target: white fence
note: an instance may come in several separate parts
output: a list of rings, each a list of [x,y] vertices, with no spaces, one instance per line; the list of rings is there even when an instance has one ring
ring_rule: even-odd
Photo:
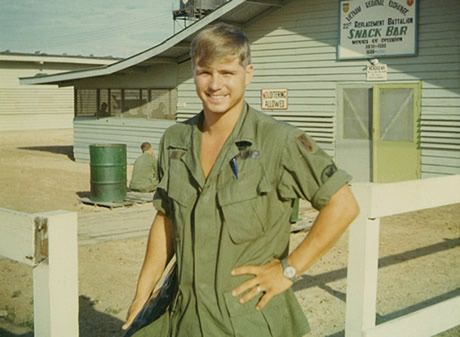
[[[78,337],[79,333],[78,320],[78,256],[77,233],[77,213],[60,211],[35,214],[26,214],[0,208],[0,255],[24,263],[33,267],[34,319],[34,337]]]
[[[350,228],[347,285],[346,318],[345,337],[429,337],[460,324],[460,295],[453,298],[381,324],[376,325],[376,309],[378,266],[379,234],[379,218],[386,216],[452,204],[460,203],[460,175],[385,184],[362,183],[353,185],[353,191],[361,207],[361,212]]]

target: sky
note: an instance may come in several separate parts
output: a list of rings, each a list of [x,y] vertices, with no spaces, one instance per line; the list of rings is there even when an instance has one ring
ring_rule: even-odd
[[[0,0],[0,52],[34,53],[38,52],[48,54],[66,55],[129,57],[154,46],[182,29],[183,25],[179,19],[175,24],[172,17],[172,10],[179,8],[179,0]]]

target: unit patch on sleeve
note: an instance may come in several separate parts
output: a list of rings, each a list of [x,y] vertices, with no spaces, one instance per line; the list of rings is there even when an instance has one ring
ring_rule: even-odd
[[[335,164],[333,163],[324,168],[322,173],[321,175],[321,179],[322,183],[325,183],[337,170],[337,168]]]
[[[313,144],[311,140],[303,133],[296,137],[297,141],[303,146],[308,153],[314,153],[315,151],[314,145]]]

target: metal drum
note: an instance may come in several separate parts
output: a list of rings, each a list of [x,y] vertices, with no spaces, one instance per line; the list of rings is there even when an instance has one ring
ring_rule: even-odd
[[[120,201],[126,199],[127,189],[127,165],[126,144],[93,144],[89,146],[90,154],[90,175],[91,189],[90,198],[92,201],[107,202]]]

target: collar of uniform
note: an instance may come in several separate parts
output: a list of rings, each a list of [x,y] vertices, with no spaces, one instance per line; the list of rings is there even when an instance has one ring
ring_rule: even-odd
[[[225,143],[216,161],[208,179],[217,176],[226,165],[240,152],[237,144],[241,141],[244,140],[241,136],[241,131],[243,128],[248,113],[249,105],[245,102],[239,117],[231,133]]]
[[[254,137],[254,130],[246,122],[248,114],[252,114],[253,109],[245,102],[243,109],[240,115],[234,128],[229,137],[229,142],[235,143],[235,148],[230,151],[235,155],[238,153],[238,143],[244,142],[248,142],[252,145]],[[201,136],[203,119],[204,119],[204,112],[202,111],[193,118],[193,125],[190,145],[193,141],[196,144],[200,144],[201,140]]]
[[[254,133],[248,125],[247,120],[250,113],[251,107],[245,102],[243,109],[234,128],[227,141],[228,145],[224,145],[223,152],[226,148],[228,149],[225,155],[223,162],[227,162],[240,153],[241,143],[253,143]],[[230,145],[230,148],[227,146]]]
[[[255,136],[254,132],[255,133],[252,121],[254,113],[254,109],[246,103],[242,113],[238,122],[240,127],[235,127],[235,131],[234,142],[238,150],[242,146],[240,145],[246,143],[248,147],[253,144]]]
[[[204,175],[201,166],[200,160],[201,136],[201,127],[203,115],[203,111],[183,123],[188,126],[180,132],[181,133],[175,138],[175,142],[173,146],[181,149],[185,151],[184,155],[181,157],[181,161],[185,164],[196,182],[202,187],[205,181]]]
[[[189,122],[191,126],[189,135],[184,134],[180,141],[174,145],[188,151],[180,158],[186,165],[199,185],[204,186],[205,180],[201,165],[198,161],[200,157],[202,125],[204,117],[204,113],[202,110],[199,114],[192,118]],[[218,159],[216,162],[218,161],[222,164],[230,160],[239,153],[239,143],[244,142],[253,143],[254,135],[254,131],[246,121],[248,119],[248,115],[252,115],[252,108],[245,102],[243,109],[233,130],[229,137],[228,142],[235,145],[230,147],[225,155],[225,158]]]

